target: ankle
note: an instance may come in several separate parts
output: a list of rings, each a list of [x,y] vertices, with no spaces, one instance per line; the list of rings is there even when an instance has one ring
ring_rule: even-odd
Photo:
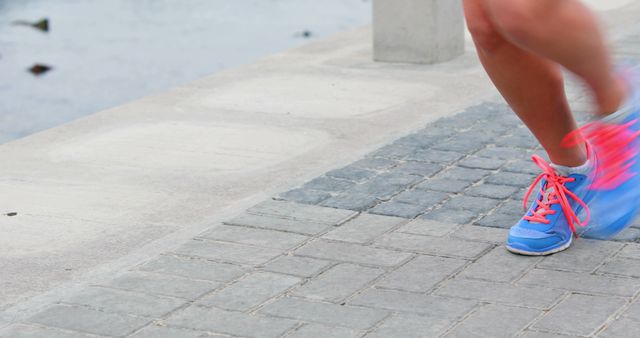
[[[569,167],[579,167],[587,163],[588,159],[586,145],[583,143],[576,146],[567,148],[562,147],[559,149],[548,150],[547,152],[552,163],[560,166]]]

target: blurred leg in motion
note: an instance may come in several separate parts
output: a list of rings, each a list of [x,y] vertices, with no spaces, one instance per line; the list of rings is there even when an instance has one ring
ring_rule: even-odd
[[[553,163],[566,166],[578,166],[586,162],[586,153],[583,145],[577,145],[570,148],[561,146],[563,138],[577,128],[564,92],[564,83],[560,67],[557,63],[529,50],[523,48],[511,42],[492,19],[488,0],[464,0],[465,16],[476,47],[479,58],[491,79],[505,99],[542,145]]]
[[[506,247],[513,252],[532,255],[545,255],[566,249],[571,243],[576,225],[586,226],[589,217],[582,221],[576,216],[580,210],[589,210],[586,203],[597,195],[591,190],[592,178],[600,167],[600,160],[596,166],[595,154],[608,153],[611,147],[600,147],[603,133],[599,128],[595,140],[589,138],[589,145],[579,136],[570,144],[563,142],[569,134],[581,136],[567,102],[561,66],[573,72],[588,85],[597,103],[597,114],[603,116],[616,113],[627,99],[628,86],[622,78],[616,75],[606,43],[594,14],[577,0],[464,0],[465,17],[481,62],[493,82],[507,102],[545,148],[552,162],[548,163],[536,156],[533,161],[543,170],[538,179],[543,182],[538,196],[525,216],[511,229]],[[630,144],[631,138],[624,141]]]

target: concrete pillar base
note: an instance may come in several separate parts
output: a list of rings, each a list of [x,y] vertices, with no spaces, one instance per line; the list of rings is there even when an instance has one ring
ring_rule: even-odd
[[[374,61],[421,63],[434,63],[446,61],[461,55],[464,51],[464,24],[461,0],[373,0]]]

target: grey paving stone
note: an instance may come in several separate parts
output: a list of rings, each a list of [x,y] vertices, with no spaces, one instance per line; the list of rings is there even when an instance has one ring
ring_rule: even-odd
[[[399,232],[404,233],[421,235],[439,237],[444,236],[451,233],[456,230],[460,226],[456,224],[446,223],[431,220],[421,219],[415,219],[404,225],[395,231]]]
[[[361,168],[380,171],[389,169],[395,166],[400,162],[381,158],[366,158],[357,161],[352,164],[353,166]]]
[[[520,187],[528,187],[532,183],[535,178],[535,175],[520,173],[516,173],[501,171],[490,176],[486,178],[485,182],[498,185],[508,185]]]
[[[466,130],[462,130],[452,136],[448,141],[456,141],[462,144],[467,143],[472,143],[485,145],[494,141],[497,135],[495,133],[487,132],[487,130],[483,130],[474,125],[474,127]],[[479,124],[485,126],[487,124]]]
[[[403,137],[394,141],[393,144],[416,148],[427,148],[434,144],[443,140],[447,139],[448,137],[435,136],[429,135],[425,133],[415,133]]]
[[[442,139],[447,138],[455,134],[457,131],[453,129],[449,128],[439,128],[432,124],[430,124],[423,128],[417,131],[416,134],[422,137],[437,138]]]
[[[324,224],[333,225],[339,224],[352,217],[356,213],[348,210],[336,210],[338,209],[303,204],[285,201],[266,200],[248,209],[247,213],[251,214],[272,216],[295,220],[306,221]]]
[[[638,321],[640,321],[640,302],[636,299],[623,314],[624,318],[629,318]]]
[[[316,338],[320,337],[325,338],[354,338],[361,337],[363,333],[360,331],[355,330],[346,328],[331,326],[313,323],[311,324],[306,324],[294,332],[290,335],[286,336],[288,338]]]
[[[441,118],[436,121],[431,125],[441,128],[445,128],[455,130],[460,130],[470,128],[477,124],[479,120],[476,118],[464,118],[461,116],[470,117],[476,117],[468,114],[462,115],[465,113],[461,113],[451,117]]]
[[[105,284],[108,287],[124,290],[128,290],[152,294],[168,296],[189,299],[194,299],[220,286],[220,283],[211,281],[198,281],[176,276],[153,273],[139,272],[129,272]]]
[[[626,301],[619,298],[587,295],[581,294],[572,294],[566,299],[533,325],[533,329],[540,329],[546,331],[561,333],[582,335],[586,336],[595,333],[605,322],[610,317],[623,306],[625,305]]]
[[[368,209],[379,203],[378,199],[375,195],[363,193],[353,192],[347,192],[340,195],[334,196],[320,203],[321,205],[334,208],[345,209],[349,210],[360,211]],[[394,190],[397,188],[393,188]]]
[[[472,153],[484,147],[484,144],[475,140],[464,138],[458,138],[454,137],[448,140],[436,144],[431,148],[438,150],[459,152],[462,153]]]
[[[375,284],[378,288],[386,288],[417,292],[427,292],[444,280],[463,267],[467,262],[466,260],[442,257],[426,256],[421,255],[412,260],[384,277]]]
[[[369,170],[352,166],[348,166],[327,172],[326,175],[333,178],[348,180],[354,182],[363,182],[371,178],[376,175],[376,172]]]
[[[446,337],[513,337],[523,330],[528,324],[541,314],[541,311],[537,310],[493,304],[487,304],[476,311],[467,318],[459,325],[454,328]]]
[[[640,321],[635,320],[628,318],[623,317],[614,321],[614,322],[608,325],[604,331],[597,335],[597,337],[608,338],[631,337],[637,334],[637,332],[640,332]]]
[[[525,211],[523,208],[523,203],[522,199],[511,199],[503,202],[495,209],[494,213],[514,215],[520,217],[524,215]],[[532,197],[533,198],[536,196]]]
[[[388,315],[387,311],[382,310],[339,305],[330,303],[314,302],[296,298],[285,297],[278,300],[263,307],[259,312],[274,316],[294,319],[333,326],[345,327],[360,330],[365,330],[371,327],[380,321]]]
[[[15,324],[0,330],[0,337],[7,338],[40,338],[44,337],[49,338],[89,338],[93,337],[98,338],[100,336],[72,331],[68,331],[50,327],[45,327],[21,324]]]
[[[368,182],[373,184],[388,185],[392,185],[396,186],[407,187],[423,180],[423,178],[421,175],[411,174],[400,172],[391,171],[377,176]]]
[[[236,312],[227,311],[215,308],[210,308],[194,305],[170,315],[170,317],[164,321],[169,325],[231,335],[247,337],[279,337],[297,325],[296,321],[286,319],[260,316]]]
[[[327,261],[305,257],[295,256],[282,256],[267,264],[264,268],[264,270],[269,271],[294,275],[305,277],[311,277],[325,268],[332,263]]]
[[[394,197],[392,201],[410,204],[419,205],[425,207],[431,207],[436,205],[446,199],[449,195],[443,192],[428,191],[422,190],[413,190],[409,191],[406,191],[399,194]]]
[[[278,195],[278,198],[281,199],[300,203],[311,204],[317,204],[332,196],[328,192],[310,189],[303,188],[299,188],[282,193]]]
[[[370,288],[353,297],[348,303],[361,306],[400,312],[408,312],[426,315],[431,317],[448,319],[461,318],[477,305],[476,301],[450,298],[437,296],[391,290],[379,289]]]
[[[461,161],[456,165],[467,168],[475,169],[496,170],[503,166],[506,162],[506,160],[492,158],[488,158],[475,156],[470,156]]]
[[[468,181],[463,180],[451,179],[443,179],[433,178],[419,184],[414,187],[417,189],[423,190],[438,191],[453,193],[459,193],[461,192],[473,183]]]
[[[290,249],[309,239],[307,236],[291,233],[266,229],[260,229],[240,226],[228,225],[218,225],[198,236],[201,238],[252,245],[270,248],[286,250]]]
[[[410,219],[415,217],[425,212],[429,207],[419,205],[403,203],[392,201],[382,203],[373,208],[368,211],[370,213],[389,216],[401,217]]]
[[[449,208],[445,208],[441,207],[441,208],[430,211],[419,217],[428,220],[433,220],[442,222],[446,223],[467,224],[473,220],[479,215],[475,212],[464,210],[458,210]]]
[[[495,244],[502,243],[506,240],[509,230],[505,229],[484,227],[485,226],[463,225],[451,235],[454,237],[472,241],[477,241],[493,243]]]
[[[292,295],[317,300],[321,300],[333,302],[338,302],[353,294],[367,285],[384,273],[383,269],[365,267],[353,264],[345,263],[339,264],[324,272],[307,283],[297,288],[291,292]]]
[[[578,338],[578,336],[570,335],[562,335],[553,333],[543,332],[537,331],[527,330],[518,338]]]
[[[479,116],[487,120],[492,123],[504,122],[505,123],[512,121],[518,121],[511,109],[505,104],[501,102],[500,103],[494,102],[483,102],[483,103],[466,108],[464,112],[456,116],[463,117],[469,116],[477,119]],[[472,126],[477,124],[475,121]]]
[[[503,168],[504,171],[519,173],[530,174],[538,174],[542,171],[530,160],[515,160],[507,162]]]
[[[501,185],[485,184],[480,184],[480,185],[472,187],[465,192],[465,194],[496,199],[507,199],[520,189],[517,187]]]
[[[490,227],[508,229],[518,222],[522,217],[522,215],[501,213],[495,210],[487,215],[476,221],[475,220],[475,224],[485,227]]]
[[[148,324],[152,320],[150,319],[121,314],[107,313],[85,308],[57,305],[36,314],[29,319],[29,322],[65,329],[83,332],[100,335],[113,336],[124,336]]]
[[[568,290],[578,292],[614,295],[625,297],[630,297],[636,293],[640,288],[640,280],[628,278],[616,278],[607,276],[593,275],[582,273],[537,269],[533,269],[526,274],[522,279],[517,282],[518,285],[531,285]]]
[[[349,262],[361,264],[381,266],[395,266],[408,259],[411,255],[407,253],[401,253],[393,251],[348,243],[340,243],[323,240],[318,240],[309,243],[296,251],[296,254],[306,256],[337,261]]]
[[[307,190],[307,189],[328,192],[338,192],[343,191],[349,188],[355,184],[354,182],[343,180],[323,176],[314,179],[304,184],[301,188]]]
[[[496,116],[492,119],[488,121],[484,121],[475,125],[474,124],[474,128],[492,137],[491,143],[497,143],[501,138],[500,136],[510,133],[514,129],[523,123],[519,120],[515,121],[510,119],[504,120],[505,115],[502,116]],[[507,136],[501,136],[504,137],[509,137]]]
[[[513,199],[517,201],[522,201],[524,198],[526,194],[528,187],[528,186],[522,188],[511,196],[511,199]],[[535,198],[535,194],[539,191],[539,183],[532,192],[530,197],[529,197],[527,205],[530,206],[534,198]],[[520,207],[521,211],[522,207]]]
[[[617,256],[622,257],[634,259],[640,259],[640,245],[638,244],[633,244],[629,243],[625,245],[625,246],[620,252]]]
[[[478,213],[484,213],[488,212],[496,207],[501,201],[489,198],[469,196],[463,196],[456,196],[451,199],[444,204],[442,208],[448,209],[449,208],[459,210],[466,210]]]
[[[156,296],[140,293],[117,290],[95,287],[88,287],[75,294],[71,297],[63,301],[66,303],[84,305],[100,311],[132,314],[134,315],[158,318],[185,304],[186,300],[173,298]]]
[[[537,257],[531,257],[516,255],[509,252],[502,246],[498,246],[472,264],[460,274],[466,277],[486,280],[500,282],[509,282],[517,278],[539,262],[541,258]]]
[[[616,258],[608,262],[597,270],[600,273],[610,274],[640,278],[640,263],[638,260],[623,258]]]
[[[256,272],[249,275],[235,283],[223,289],[206,296],[197,302],[198,304],[230,310],[245,311],[263,303],[268,300],[282,293],[302,281],[300,278],[287,275],[278,274],[267,272]]]
[[[511,135],[521,137],[531,137],[532,135],[531,131],[521,122],[520,122],[516,124],[516,128],[511,129],[510,132]],[[576,118],[578,118],[578,114],[576,114]]]
[[[224,282],[232,280],[241,276],[246,272],[246,268],[235,265],[210,261],[204,259],[170,256],[166,256],[161,256],[139,267],[140,270],[180,276],[195,279],[217,281]]]
[[[441,170],[442,166],[438,164],[423,162],[412,161],[408,161],[401,164],[392,169],[392,172],[397,173],[409,174],[425,176],[426,177],[431,176]]]
[[[626,229],[622,231],[611,239],[611,240],[621,242],[628,242],[637,241],[640,237],[640,229],[631,227]]]
[[[449,164],[454,162],[466,156],[464,153],[455,152],[451,151],[446,151],[430,149],[412,149],[404,158],[405,160],[420,161],[434,163],[445,164]]]
[[[206,338],[222,338],[222,335],[210,335],[202,331],[196,331],[188,329],[173,328],[171,327],[155,325],[151,325],[129,337],[134,338]]]
[[[533,136],[511,135],[496,140],[496,145],[506,147],[511,147],[522,148],[527,150],[531,150],[535,148],[538,144],[537,140]]]
[[[451,179],[467,181],[472,182],[476,182],[487,176],[491,174],[491,171],[480,169],[474,169],[459,167],[451,167],[439,173],[435,178],[444,179]]]
[[[378,200],[388,200],[394,195],[402,191],[407,189],[407,186],[401,185],[394,185],[377,178],[362,184],[356,186],[344,192],[342,195],[363,195],[360,199],[367,201],[374,197]]]
[[[565,293],[563,291],[546,288],[531,286],[516,286],[506,283],[500,283],[478,280],[462,278],[456,278],[449,281],[436,291],[436,294],[444,296],[478,300],[484,302],[499,303],[516,306],[521,306],[546,310],[555,304]]]
[[[415,147],[410,145],[402,144],[399,143],[395,144],[390,144],[382,147],[371,153],[367,155],[367,157],[378,158],[384,158],[394,160],[398,160],[403,159],[410,155],[414,151]]]
[[[391,317],[387,319],[373,332],[365,336],[368,338],[387,338],[392,337],[413,338],[436,337],[443,333],[449,327],[453,324],[456,318],[449,318],[435,317],[406,313],[395,314]]]
[[[332,225],[329,224],[316,222],[296,220],[289,219],[278,217],[248,214],[245,213],[224,222],[225,224],[256,227],[260,228],[294,232],[307,235],[314,235],[323,231],[324,231]]]
[[[185,255],[212,259],[241,264],[254,265],[259,265],[265,263],[281,254],[281,250],[244,245],[220,242],[192,240],[175,250],[176,253]]]
[[[596,240],[591,240],[583,238],[574,241],[573,245],[568,249],[564,251],[544,258],[542,262],[537,265],[542,268],[580,272],[590,272],[595,270],[605,260],[614,253],[618,251],[623,245],[619,243]]]
[[[390,233],[382,236],[374,243],[378,246],[410,251],[427,254],[474,259],[491,247],[489,243],[473,242],[454,238],[440,237],[435,237],[415,235],[400,233]]]
[[[477,156],[507,160],[518,159],[527,159],[531,157],[531,152],[520,148],[504,147],[492,147],[490,148],[482,149],[476,153]]]
[[[323,236],[323,238],[356,243],[366,243],[407,221],[407,220],[403,218],[364,213],[359,215],[355,218],[332,230]]]

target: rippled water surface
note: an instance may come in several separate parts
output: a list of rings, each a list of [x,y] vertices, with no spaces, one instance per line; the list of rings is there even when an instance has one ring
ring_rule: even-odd
[[[0,0],[0,143],[44,129],[190,81],[225,68],[241,65],[263,56],[308,42],[313,39],[370,23],[370,2],[366,0],[74,0]],[[12,25],[15,20],[35,21],[45,17],[50,18],[50,33],[43,33],[29,27]],[[34,76],[26,70],[37,63],[53,66],[52,70],[40,76]],[[309,37],[305,37],[305,31],[311,32]]]

